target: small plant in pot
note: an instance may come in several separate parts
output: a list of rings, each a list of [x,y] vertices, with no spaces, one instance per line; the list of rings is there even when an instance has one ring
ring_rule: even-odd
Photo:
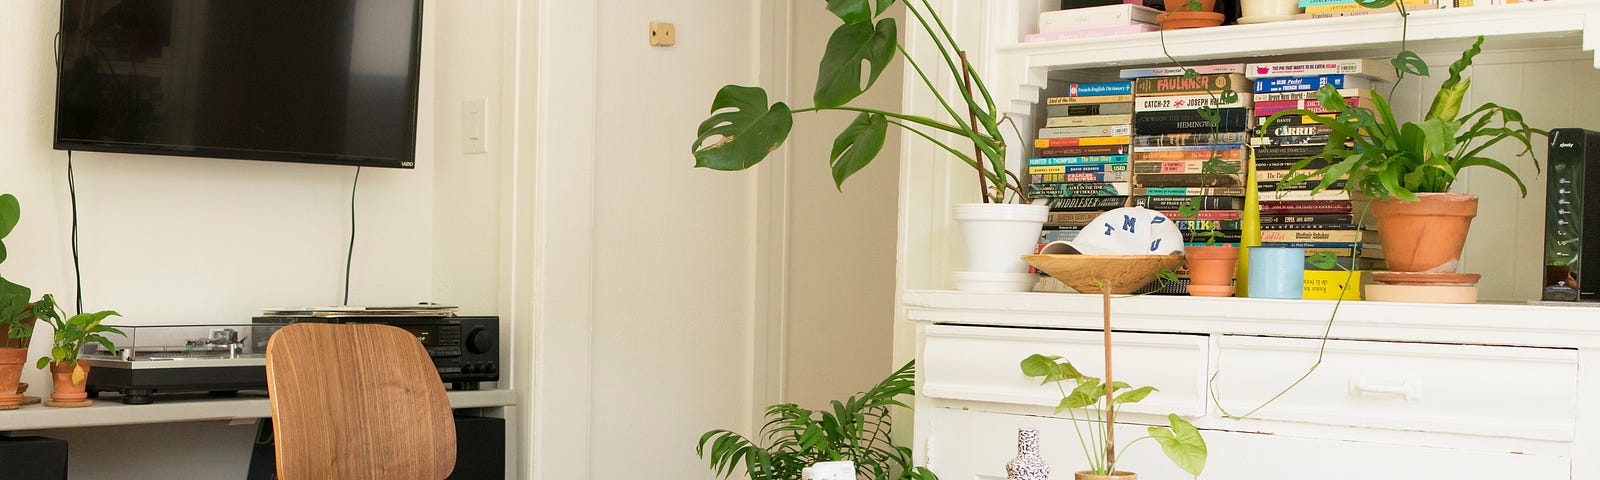
[[[1470,167],[1488,167],[1512,178],[1526,197],[1527,188],[1513,170],[1503,162],[1482,155],[1486,149],[1509,139],[1523,147],[1518,156],[1531,155],[1535,169],[1539,168],[1531,137],[1548,133],[1527,125],[1518,110],[1488,102],[1463,114],[1462,102],[1472,81],[1462,75],[1482,48],[1483,37],[1479,37],[1449,68],[1449,77],[1440,85],[1425,116],[1417,122],[1398,122],[1384,96],[1373,91],[1371,105],[1351,106],[1331,87],[1322,88],[1316,96],[1323,107],[1338,112],[1335,117],[1319,116],[1309,110],[1289,110],[1272,115],[1263,125],[1285,115],[1303,115],[1331,128],[1330,142],[1320,154],[1301,160],[1291,168],[1296,172],[1280,182],[1286,185],[1320,178],[1312,193],[1321,191],[1342,178],[1348,178],[1344,188],[1370,198],[1389,270],[1400,272],[1419,272],[1429,275],[1454,278],[1471,220],[1476,215],[1478,198],[1474,195],[1449,192],[1460,170]],[[1415,54],[1405,50],[1392,61],[1400,71],[1427,76],[1427,66]],[[1328,165],[1308,173],[1298,172],[1316,159],[1327,159]]]
[[[1219,229],[1220,220],[1202,218],[1201,198],[1192,198],[1189,202],[1181,206],[1178,212],[1179,219],[1190,220],[1202,224],[1204,228],[1190,230],[1189,245],[1185,246],[1186,266],[1190,282],[1185,289],[1192,296],[1229,297],[1237,290],[1234,284],[1240,253],[1239,246],[1232,244],[1218,244],[1218,239],[1224,236]],[[1240,169],[1217,158],[1210,158],[1202,165],[1202,172],[1209,174],[1238,174]]]
[[[41,369],[50,368],[54,388],[47,406],[70,407],[86,406],[90,404],[85,390],[89,363],[78,360],[78,356],[83,347],[93,342],[112,352],[116,351],[115,346],[103,334],[126,335],[114,327],[101,324],[109,316],[120,316],[117,312],[108,310],[91,313],[81,313],[63,320],[57,314],[46,319],[55,329],[52,346],[49,355],[39,358],[35,367]]]
[[[968,278],[1000,289],[1009,279],[1014,287],[1030,288],[1033,281],[1019,255],[1033,253],[1049,207],[1031,204],[1019,176],[1006,168],[1008,146],[1000,125],[1008,121],[929,0],[902,1],[910,17],[919,22],[940,54],[943,69],[961,74],[965,87],[952,96],[936,86],[926,69],[935,65],[921,65],[899,44],[897,21],[883,13],[895,0],[830,0],[825,7],[843,22],[830,36],[819,69],[811,107],[793,109],[784,102],[771,102],[763,88],[732,85],[721,87],[713,100],[711,116],[699,125],[692,150],[697,166],[719,170],[742,170],[757,165],[789,138],[795,114],[828,111],[855,112],[856,117],[834,141],[828,164],[837,187],[842,188],[844,181],[874,160],[886,142],[888,126],[896,126],[926,140],[976,170],[983,203],[955,205],[954,218],[963,223],[968,251]],[[905,60],[948,116],[947,120],[850,105],[871,87],[897,55]],[[938,135],[951,135],[972,146],[970,151],[940,140]]]
[[[6,333],[0,344],[0,410],[16,409],[22,400],[19,383],[33,331],[33,326],[38,318],[50,319],[55,316],[54,301],[50,295],[45,295],[36,301],[30,301],[33,292],[27,287],[11,282],[0,275],[0,328]],[[14,230],[20,219],[20,205],[16,197],[10,194],[0,194],[0,263],[7,259],[7,250],[3,240]]]
[[[1077,480],[1137,480],[1137,474],[1118,470],[1118,459],[1130,446],[1151,438],[1158,443],[1163,452],[1179,469],[1197,477],[1204,469],[1207,458],[1207,447],[1198,429],[1175,414],[1167,415],[1168,426],[1147,426],[1146,435],[1124,443],[1119,451],[1114,440],[1115,418],[1123,405],[1140,402],[1157,390],[1153,386],[1135,387],[1120,381],[1113,381],[1108,386],[1098,378],[1084,375],[1068,361],[1056,356],[1034,354],[1023,360],[1020,365],[1023,375],[1041,379],[1042,384],[1055,384],[1063,397],[1055,411],[1057,415],[1066,412],[1071,418],[1089,468],[1074,475]],[[1067,389],[1066,381],[1074,382],[1071,389]]]

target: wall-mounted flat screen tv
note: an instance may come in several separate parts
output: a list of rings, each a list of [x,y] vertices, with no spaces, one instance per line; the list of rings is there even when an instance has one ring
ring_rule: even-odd
[[[423,0],[64,0],[62,4],[54,145],[56,149],[406,168],[414,167]]]

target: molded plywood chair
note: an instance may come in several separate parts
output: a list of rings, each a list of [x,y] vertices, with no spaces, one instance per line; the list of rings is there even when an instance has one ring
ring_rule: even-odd
[[[266,362],[279,479],[287,480],[362,479],[443,479],[453,471],[457,449],[451,408],[434,364],[414,336],[399,328],[383,325],[299,323],[283,328],[271,336],[267,349]]]

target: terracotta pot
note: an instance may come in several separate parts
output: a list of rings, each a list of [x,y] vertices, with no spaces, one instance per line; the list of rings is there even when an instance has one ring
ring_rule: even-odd
[[[23,398],[19,391],[19,384],[20,376],[25,364],[28,352],[26,348],[0,348],[0,409],[7,409],[16,408]]]
[[[1165,4],[1167,12],[1174,12],[1181,11],[1193,12],[1196,11],[1188,8],[1189,0],[1167,0]],[[1200,0],[1200,8],[1197,12],[1213,12],[1215,8],[1216,0]]]
[[[1471,222],[1477,211],[1478,198],[1474,195],[1454,193],[1418,193],[1419,202],[1411,202],[1400,200],[1372,201],[1371,208],[1377,222],[1380,238],[1388,269],[1392,271],[1413,272],[1456,272]]]
[[[73,364],[69,363],[56,362],[50,364],[50,369],[54,390],[51,394],[51,400],[55,402],[78,402],[87,399],[86,386],[87,375],[90,365],[86,362],[77,362],[85,374],[84,380],[76,383],[72,382]]]
[[[1235,290],[1233,283],[1237,269],[1240,249],[1236,246],[1191,246],[1185,248],[1190,284],[1187,288],[1191,296],[1203,296],[1224,297],[1231,296]]]
[[[1137,480],[1138,477],[1136,473],[1119,471],[1115,471],[1110,475],[1100,475],[1087,471],[1080,471],[1075,473],[1075,480]]]
[[[7,327],[0,326],[0,348],[19,348],[24,349],[28,348],[31,339],[31,335],[26,337],[14,339],[10,338],[7,331]],[[22,324],[32,328],[36,322],[36,318],[31,315],[21,320]],[[27,307],[31,310],[32,304]]]

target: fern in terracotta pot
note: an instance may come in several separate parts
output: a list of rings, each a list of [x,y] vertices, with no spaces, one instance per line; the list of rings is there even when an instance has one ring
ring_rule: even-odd
[[[1532,136],[1548,134],[1527,124],[1518,110],[1489,102],[1463,113],[1462,103],[1472,81],[1462,74],[1481,50],[1482,36],[1449,67],[1449,76],[1435,94],[1430,107],[1420,122],[1398,122],[1385,96],[1373,91],[1371,105],[1351,105],[1330,86],[1318,91],[1317,102],[1338,115],[1323,116],[1309,110],[1292,110],[1276,113],[1261,124],[1266,125],[1283,116],[1302,115],[1331,128],[1330,141],[1321,153],[1294,164],[1295,173],[1280,181],[1285,185],[1315,180],[1314,194],[1347,177],[1344,189],[1369,197],[1390,271],[1445,273],[1455,272],[1472,218],[1477,214],[1477,196],[1449,191],[1462,168],[1485,167],[1501,172],[1515,181],[1524,197],[1528,190],[1516,173],[1502,161],[1484,156],[1485,150],[1504,141],[1514,141],[1538,168]],[[1427,75],[1426,65],[1413,52],[1403,51],[1392,62],[1400,72]],[[1327,159],[1328,165],[1306,173],[1299,172],[1315,159]]]
[[[90,404],[85,389],[90,364],[78,360],[78,355],[85,345],[96,343],[108,351],[115,352],[117,348],[103,334],[126,335],[119,330],[101,323],[107,318],[120,315],[114,311],[107,310],[90,313],[80,313],[63,320],[56,314],[45,320],[55,328],[52,345],[49,355],[39,358],[35,368],[44,369],[48,367],[52,375],[54,390],[47,406],[84,406]]]

